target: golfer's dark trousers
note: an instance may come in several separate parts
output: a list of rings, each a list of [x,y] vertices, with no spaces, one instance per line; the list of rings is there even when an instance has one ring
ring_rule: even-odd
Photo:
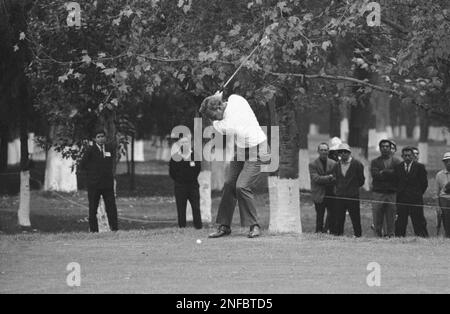
[[[328,230],[332,233],[334,229],[335,222],[334,216],[333,204],[334,200],[325,196],[325,197],[322,203],[314,203],[316,212],[316,233],[320,233],[327,232]],[[324,227],[325,210],[327,214],[325,222],[325,226]]]
[[[439,202],[442,212],[442,221],[444,228],[445,232],[445,236],[448,238],[450,238],[450,199],[448,198],[441,198],[443,197],[439,198]]]
[[[358,197],[346,199],[337,199],[335,202],[335,225],[334,234],[341,237],[344,233],[344,229],[347,211],[348,211],[352,222],[355,237],[361,237],[362,235],[361,219],[360,212],[360,201]]]
[[[111,231],[118,231],[118,220],[114,189],[112,188],[103,188],[101,189],[93,187],[88,187],[89,213],[89,224],[91,232],[99,232],[98,228],[97,211],[100,200],[102,196],[105,204],[105,209]]]
[[[228,226],[230,227],[232,222],[234,210],[237,202],[239,207],[241,222],[241,226],[249,226],[258,225],[258,220],[253,191],[257,184],[261,171],[261,161],[232,161],[231,160],[224,187],[222,199],[220,204],[216,221],[217,224]]]
[[[178,224],[180,228],[186,228],[186,213],[187,201],[189,201],[191,205],[193,217],[194,226],[197,230],[202,228],[202,224],[200,206],[200,198],[199,187],[198,183],[184,183],[186,184],[179,183],[175,183],[175,195],[177,208],[178,220]]]
[[[416,236],[425,238],[429,237],[427,229],[427,223],[424,214],[423,203],[419,204],[410,204],[398,201],[402,204],[397,204],[397,218],[395,224],[395,233],[396,237],[405,237],[408,223],[408,219],[410,215],[412,221],[414,232]]]

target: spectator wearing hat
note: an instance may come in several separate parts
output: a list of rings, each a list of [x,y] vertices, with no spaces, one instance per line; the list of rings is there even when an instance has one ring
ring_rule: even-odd
[[[441,211],[441,215],[446,237],[450,239],[450,152],[446,152],[443,158],[443,162],[445,167],[446,168],[437,173],[436,178],[437,190],[437,194]]]
[[[113,168],[116,161],[116,156],[114,147],[106,143],[106,132],[102,129],[97,129],[94,135],[94,144],[86,149],[78,168],[87,172],[88,191],[89,211],[89,223],[90,231],[95,233],[99,231],[98,225],[97,214],[98,206],[100,201],[100,197],[104,197],[105,209],[111,231],[118,231],[118,221],[114,187],[114,179]]]
[[[395,167],[402,162],[393,156],[391,148],[397,146],[392,141],[385,139],[379,142],[380,156],[371,162],[370,170],[373,179],[372,184],[372,198],[374,202],[372,206],[373,216],[373,222],[376,235],[379,237],[383,237],[383,227],[385,221],[386,223],[385,235],[392,238],[395,234],[396,195],[397,187],[395,172]]]
[[[335,137],[330,140],[329,151],[329,155],[328,157],[336,162],[339,161],[338,149],[340,144],[342,144],[342,140],[340,138],[336,137]]]
[[[357,238],[362,236],[360,209],[360,204],[359,189],[365,184],[364,168],[363,164],[351,156],[351,149],[349,145],[344,143],[340,145],[338,149],[340,160],[335,167],[336,187],[336,214],[335,218],[336,225],[335,230],[335,234],[339,236],[344,235],[344,229],[346,214],[348,210],[351,219],[354,231],[354,234]]]
[[[405,237],[408,221],[408,217],[411,216],[411,218],[414,230],[416,236],[423,237],[428,237],[427,224],[424,214],[423,204],[423,194],[427,191],[428,185],[427,172],[424,165],[416,161],[415,162],[414,147],[405,147],[402,151],[402,157],[404,161],[399,164],[395,167],[395,174],[397,182],[397,219],[395,223],[395,235],[398,237]]]
[[[187,202],[189,201],[191,205],[194,226],[197,230],[202,228],[202,224],[200,206],[200,196],[198,179],[201,169],[201,162],[194,161],[194,155],[192,149],[191,137],[184,137],[174,145],[172,157],[169,163],[169,173],[174,182],[174,188],[177,210],[178,224],[180,228],[186,228],[186,218]]]
[[[334,169],[336,162],[328,157],[329,153],[329,147],[327,143],[320,143],[318,149],[319,157],[309,164],[309,169],[311,181],[311,192],[316,211],[316,233],[329,231],[333,234],[335,225],[333,215],[333,202],[335,182]],[[324,230],[324,221],[325,211],[327,212],[327,216]]]

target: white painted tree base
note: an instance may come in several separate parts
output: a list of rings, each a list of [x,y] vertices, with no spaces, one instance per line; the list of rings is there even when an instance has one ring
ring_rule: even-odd
[[[360,148],[352,148],[352,156],[362,163],[364,167],[365,184],[364,184],[362,188],[367,191],[371,191],[371,185],[372,179],[370,171],[370,163],[361,152],[363,150]]]
[[[313,136],[317,136],[319,133],[319,129],[320,129],[319,125],[315,124],[310,124],[309,129],[309,135]]]
[[[211,182],[211,189],[214,191],[220,191],[223,189],[225,181],[225,177],[227,169],[229,166],[229,162],[221,161],[212,161],[211,164],[212,173]]]
[[[142,140],[136,140],[134,144],[134,161],[137,162],[143,162],[145,161],[144,148],[144,141]],[[131,143],[127,143],[127,148],[128,160],[131,160],[131,147],[132,147]],[[121,157],[120,161],[124,162],[127,160],[126,156],[121,156]]]
[[[69,159],[63,158],[61,153],[57,152],[53,147],[48,150],[47,156],[45,176],[44,189],[45,191],[49,191],[66,192],[68,193],[77,191],[77,183],[76,170],[72,171],[72,167],[74,163],[73,159]]]
[[[207,223],[212,223],[212,217],[211,210],[212,206],[211,191],[211,171],[207,170],[208,171],[201,171],[198,180],[200,187],[200,207],[202,222]],[[188,201],[187,207],[186,220],[189,221],[193,221],[192,208]]]
[[[20,150],[20,139],[16,138],[18,139],[15,139],[11,142],[8,143],[8,156],[7,161],[8,165],[16,165],[20,163],[20,157],[21,159]]]
[[[429,147],[428,143],[420,143],[418,144],[419,154],[419,162],[424,164],[427,165],[428,163],[428,157]]]
[[[407,127],[405,125],[401,125],[403,126],[400,126],[400,138],[403,139],[407,139]]]
[[[29,171],[22,171],[20,174],[20,200],[18,214],[18,222],[19,226],[26,227],[31,227],[30,216],[30,173]]]
[[[100,200],[99,205],[97,213],[97,217],[99,233],[109,232],[110,230],[109,222],[108,221],[104,203],[103,199]]]
[[[417,141],[421,138],[420,137],[421,130],[420,126],[415,126],[413,130],[413,139]]]
[[[302,230],[300,210],[300,185],[299,180],[286,179],[282,179],[273,176],[269,176],[268,179],[270,205],[270,218],[269,231],[276,233],[292,233],[301,234]]]
[[[299,152],[299,176],[300,190],[311,190],[311,184],[309,170],[309,151],[306,149],[301,149]]]
[[[345,118],[341,120],[340,127],[340,134],[341,134],[340,138],[341,138],[343,142],[347,142],[348,141],[349,129],[349,122],[348,118]]]

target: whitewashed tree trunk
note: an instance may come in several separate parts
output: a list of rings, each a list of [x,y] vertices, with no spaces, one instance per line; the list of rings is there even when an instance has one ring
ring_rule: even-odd
[[[8,143],[8,165],[16,165],[20,163],[21,154],[20,153],[20,140],[21,139],[17,138],[13,140],[14,141]]]
[[[211,166],[212,170],[211,189],[214,191],[220,191],[223,189],[225,181],[225,176],[227,169],[229,165],[229,162],[221,161],[213,161]]]
[[[365,183],[363,187],[364,190],[369,191],[370,191],[371,187],[370,187],[372,180],[371,174],[370,171],[370,164],[369,162],[362,153],[362,149],[360,148],[354,148],[353,146],[352,151],[352,156],[363,164],[364,168]]]
[[[393,137],[398,138],[400,137],[400,126],[395,126],[393,129]]]
[[[212,215],[211,210],[212,206],[211,189],[211,170],[206,167],[206,169],[202,170],[200,173],[198,180],[200,187],[200,207],[202,222],[207,223],[212,223]],[[192,210],[190,203],[188,202],[187,208],[186,219],[188,221],[193,221]]]
[[[394,134],[393,127],[390,125],[389,124],[386,128],[386,134],[388,139],[390,139],[394,137]]]
[[[318,135],[319,133],[319,125],[312,123],[311,123],[309,127],[309,135],[314,136]]]
[[[408,135],[407,137],[407,127],[406,125],[402,125],[401,127],[400,125],[400,138],[403,139],[407,139]]]
[[[302,233],[300,205],[300,183],[298,179],[280,179],[279,177],[269,176],[268,179],[270,206],[270,218],[269,231],[277,233]]]
[[[341,134],[340,138],[341,138],[343,142],[347,142],[348,141],[349,131],[349,122],[348,118],[345,118],[341,120],[341,130],[340,134]]]
[[[413,130],[413,139],[417,141],[420,139],[421,130],[420,125],[416,125]]]
[[[135,140],[134,147],[134,161],[137,162],[144,162],[145,160],[144,147],[144,141],[142,140]],[[128,160],[131,160],[131,147],[132,147],[131,143],[127,143],[127,148]],[[122,155],[120,161],[125,162],[127,159],[127,157]]]
[[[26,227],[31,227],[30,216],[30,171],[22,171],[20,174],[20,200],[18,214],[18,222],[19,226]]]
[[[163,150],[162,146],[162,142],[161,138],[158,138],[156,141],[156,160],[158,161],[162,160]]]
[[[68,192],[68,193],[77,191],[77,180],[76,171],[72,171],[72,167],[74,163],[73,159],[69,158],[63,158],[62,154],[58,152],[51,146],[47,154],[46,168],[45,175],[44,190],[47,191]]]
[[[168,162],[170,161],[171,157],[171,148],[167,139],[165,139],[162,143],[162,153],[161,160]]]
[[[428,164],[428,158],[429,148],[429,144],[426,142],[421,142],[418,144],[419,154],[419,162],[425,164],[425,165]]]
[[[299,178],[300,190],[311,190],[311,184],[309,170],[309,151],[306,149],[300,149],[299,154]]]
[[[104,201],[102,198],[101,201],[100,200],[99,205],[97,213],[98,227],[99,233],[108,232],[110,231],[110,229],[106,213]]]

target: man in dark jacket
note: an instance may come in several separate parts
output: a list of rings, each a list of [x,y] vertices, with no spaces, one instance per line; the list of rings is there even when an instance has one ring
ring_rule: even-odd
[[[115,198],[113,166],[115,161],[116,156],[114,147],[106,144],[106,134],[104,130],[100,129],[95,132],[94,137],[94,144],[87,149],[80,163],[80,169],[87,171],[89,210],[89,224],[91,232],[98,232],[97,210],[100,200],[102,196],[105,204],[105,209],[111,231],[118,231],[118,223],[117,210]]]
[[[372,207],[375,232],[378,237],[383,237],[383,228],[384,220],[386,223],[386,236],[391,237],[395,236],[395,220],[396,208],[395,204],[396,200],[397,183],[394,168],[402,162],[393,156],[392,152],[392,148],[396,144],[389,140],[385,139],[380,141],[379,145],[381,156],[375,159],[371,163],[371,174],[373,179],[372,186],[372,198],[374,202]]]
[[[408,217],[411,216],[411,218],[416,236],[424,237],[428,237],[427,224],[424,214],[423,203],[423,194],[427,191],[428,185],[427,172],[424,165],[415,161],[414,152],[413,147],[405,147],[402,151],[402,157],[404,161],[395,167],[395,174],[397,181],[397,219],[395,225],[395,235],[399,237],[405,237],[408,221]]]
[[[318,147],[319,158],[309,164],[309,169],[311,181],[311,192],[316,211],[316,233],[329,231],[333,234],[335,224],[333,207],[334,199],[334,186],[336,179],[334,175],[334,169],[336,162],[328,157],[329,151],[329,146],[325,143],[321,143]],[[324,230],[324,221],[325,209],[327,212],[327,216]]]
[[[202,229],[202,224],[200,206],[200,198],[198,178],[201,170],[201,162],[195,162],[190,139],[185,137],[180,140],[173,149],[173,154],[169,164],[169,172],[171,177],[174,181],[175,196],[177,205],[178,223],[180,228],[186,228],[186,213],[187,201],[189,200],[192,210],[194,226],[197,229]]]
[[[335,168],[336,186],[336,229],[335,235],[340,236],[344,234],[344,229],[346,214],[348,210],[351,219],[354,231],[354,235],[361,238],[362,234],[360,208],[359,189],[365,184],[364,167],[361,162],[351,157],[351,150],[348,144],[341,144],[338,149],[339,155],[341,157]]]

